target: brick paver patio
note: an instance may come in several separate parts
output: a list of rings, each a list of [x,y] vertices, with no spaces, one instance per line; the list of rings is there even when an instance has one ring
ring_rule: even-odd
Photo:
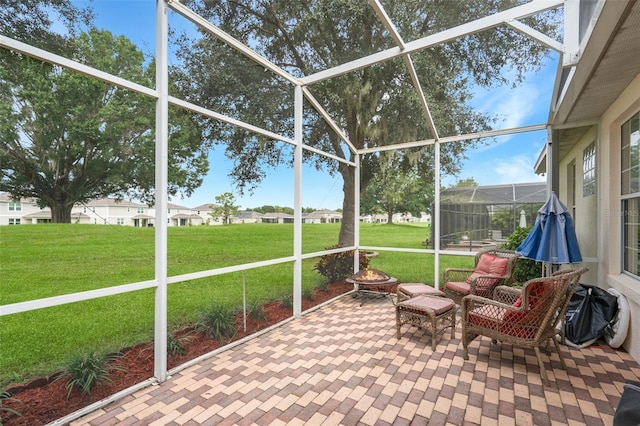
[[[148,387],[71,423],[75,425],[206,425],[227,424],[250,425],[405,425],[611,425],[626,380],[640,380],[640,366],[625,351],[603,346],[593,346],[581,350],[562,346],[568,370],[562,370],[556,354],[547,365],[551,386],[543,387],[534,352],[506,345],[502,348],[483,337],[472,344],[469,361],[462,359],[459,322],[455,340],[445,332],[435,350],[431,351],[431,338],[421,330],[405,324],[401,340],[396,339],[394,306],[386,299],[361,300],[347,296],[249,341],[181,371],[162,384]]]

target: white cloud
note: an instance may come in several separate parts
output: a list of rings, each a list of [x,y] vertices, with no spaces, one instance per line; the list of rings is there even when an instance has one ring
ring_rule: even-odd
[[[517,155],[497,162],[493,169],[495,180],[494,184],[513,183],[538,182],[546,180],[546,177],[535,174],[533,168],[533,163],[531,157],[527,155]]]
[[[541,93],[538,85],[530,83],[515,89],[507,87],[501,87],[480,95],[475,106],[478,110],[499,118],[495,126],[497,128],[511,128],[533,123],[531,123],[531,117],[535,115],[539,112],[539,108],[547,109],[548,105],[542,106],[540,102]]]

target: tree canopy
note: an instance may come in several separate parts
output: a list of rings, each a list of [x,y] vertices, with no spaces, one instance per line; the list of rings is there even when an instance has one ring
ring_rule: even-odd
[[[90,10],[77,8],[67,0],[3,0],[0,10],[0,33],[7,36],[56,53],[62,53],[67,46],[68,36],[74,34],[80,24],[88,24],[93,18]],[[67,33],[54,32],[52,28],[54,19]]]
[[[361,199],[361,213],[366,214],[387,213],[387,223],[392,224],[393,213],[410,213],[416,217],[420,217],[422,212],[430,212],[433,199],[433,183],[424,181],[414,170],[400,171],[397,162],[402,161],[402,156],[391,154],[391,159],[384,162],[385,164],[372,179]]]
[[[222,217],[223,225],[227,225],[230,224],[231,217],[237,213],[239,209],[239,205],[235,205],[236,200],[233,194],[229,192],[226,192],[215,197],[215,201],[217,204],[211,206],[211,210],[208,214],[213,217],[216,222],[219,217]]]
[[[236,2],[224,0],[192,0],[187,3],[200,14],[295,76],[305,76],[395,45],[367,3],[357,0],[316,0],[305,2],[278,0]],[[473,110],[468,104],[473,95],[469,83],[486,87],[507,82],[504,71],[509,69],[518,81],[526,71],[539,66],[546,53],[545,49],[527,37],[505,28],[494,28],[412,54],[412,58],[436,123],[440,136],[462,134],[489,129],[493,123],[493,118]],[[198,41],[183,39],[182,57],[184,68],[176,85],[191,101],[285,135],[293,135],[293,89],[279,77],[250,62],[207,34]],[[309,89],[348,136],[357,149],[428,138],[432,136],[402,58],[385,62],[312,85]],[[467,0],[456,2],[405,0],[384,1],[384,6],[407,42],[522,3],[517,0]],[[268,167],[291,160],[290,153],[279,144],[241,129],[227,127],[211,121],[208,125],[209,137],[226,146],[226,153],[234,162],[233,176],[240,191],[251,188],[263,178]],[[340,173],[344,180],[343,220],[339,242],[345,246],[353,242],[354,186],[354,168],[323,157],[307,154],[306,159],[333,173]],[[354,159],[338,135],[307,105],[304,118],[306,144],[321,149],[348,160]],[[434,152],[426,147],[402,150],[400,168],[413,170],[428,182],[434,174]],[[457,174],[467,147],[478,141],[442,144],[441,163],[444,173]],[[380,169],[380,155],[369,153],[361,156],[361,194]],[[544,20],[537,18],[536,29],[550,33],[553,26]]]
[[[70,222],[70,213],[74,204],[109,196],[137,198],[152,204],[155,179],[155,124],[154,100],[95,79],[14,52],[4,51],[0,58],[0,142],[0,191],[5,191],[16,197],[35,197],[40,207],[51,207],[53,222]],[[150,87],[154,85],[154,65],[145,66],[143,54],[125,37],[114,37],[110,32],[93,29],[70,39],[67,55],[79,62]],[[169,193],[174,195],[182,191],[187,196],[202,183],[202,175],[209,169],[200,128],[193,116],[181,110],[172,109],[170,113],[170,152]]]

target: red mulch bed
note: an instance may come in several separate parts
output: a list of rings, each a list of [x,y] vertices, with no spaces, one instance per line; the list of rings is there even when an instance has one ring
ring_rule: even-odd
[[[82,394],[74,389],[67,400],[67,380],[54,381],[57,372],[48,377],[36,379],[25,385],[13,385],[6,389],[16,401],[4,401],[1,406],[13,409],[21,413],[20,417],[0,410],[0,424],[5,426],[26,425],[31,426],[47,424],[124,389],[153,377],[153,342],[140,344],[125,350],[118,363],[124,368],[124,372],[116,372],[110,377],[112,381],[93,388],[91,395]],[[229,342],[218,342],[188,328],[175,333],[179,336],[188,334],[189,338],[184,343],[186,353],[168,358],[168,368],[172,369],[186,362],[220,347]],[[292,309],[283,307],[279,300],[263,304],[266,320],[260,321],[247,317],[247,333],[243,329],[243,321],[241,315],[236,318],[237,333],[231,341],[240,339],[292,316]],[[353,285],[343,281],[329,284],[326,291],[316,291],[313,296],[313,300],[302,299],[303,311],[353,289]]]

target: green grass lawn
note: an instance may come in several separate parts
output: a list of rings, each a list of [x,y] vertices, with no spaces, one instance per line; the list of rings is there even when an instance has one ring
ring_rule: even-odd
[[[48,224],[44,225],[0,227],[0,305],[26,301],[154,279],[154,229],[116,226]],[[56,371],[71,354],[90,350],[116,350],[153,338],[154,291],[150,289],[125,294],[0,317],[0,386]],[[246,224],[242,225],[168,228],[168,272],[171,276],[293,255],[293,224]],[[214,302],[237,308],[242,307],[242,285],[245,281],[248,305],[291,295],[293,262],[283,264],[173,284],[168,287],[168,308],[169,330],[196,321],[199,313]],[[384,251],[370,263],[370,267],[382,270],[404,282],[434,282],[434,258],[431,254]],[[361,224],[361,245],[368,246],[413,248],[421,249],[427,233],[425,225],[402,224],[386,225]],[[303,224],[303,253],[318,252],[338,241],[339,224]],[[312,269],[316,259],[308,259],[303,262],[303,289],[310,289],[323,283],[325,279]],[[442,256],[440,270],[450,266],[471,267],[474,258]]]

